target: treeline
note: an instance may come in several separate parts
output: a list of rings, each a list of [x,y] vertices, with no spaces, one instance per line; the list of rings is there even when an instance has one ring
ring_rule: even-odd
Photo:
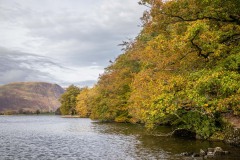
[[[54,112],[42,112],[41,110],[37,109],[36,110],[30,109],[32,110],[26,109],[21,109],[17,110],[8,110],[2,111],[1,110],[0,115],[29,115],[38,114],[36,115],[41,114],[54,114]]]
[[[117,58],[112,64],[105,69],[105,73],[100,76],[97,84],[92,88],[85,88],[78,90],[79,94],[75,98],[71,98],[66,102],[61,103],[71,103],[71,113],[75,112],[81,116],[106,121],[141,123],[145,124],[147,128],[152,128],[157,125],[165,124],[174,126],[192,131],[202,138],[208,138],[221,133],[224,129],[224,122],[221,116],[225,113],[236,115],[240,115],[240,48],[239,44],[240,40],[240,4],[239,0],[171,0],[167,1],[155,0],[142,0],[139,4],[149,6],[148,11],[145,11],[142,18],[143,28],[139,35],[132,42],[124,42],[124,53]],[[72,99],[76,104],[71,102]]]

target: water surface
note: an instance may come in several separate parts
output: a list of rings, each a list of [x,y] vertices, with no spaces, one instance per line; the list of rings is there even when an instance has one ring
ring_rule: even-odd
[[[227,157],[220,159],[233,160],[240,160],[240,149],[218,142],[214,142],[192,140],[170,137],[160,136],[164,133],[171,132],[171,128],[161,127],[157,129],[153,134],[145,130],[145,128],[139,125],[108,123],[100,123],[92,121],[89,119],[84,119],[62,118],[58,116],[0,116],[0,160],[77,160],[88,159],[97,160],[101,159],[106,160],[121,160],[150,159],[171,160],[186,159],[185,157],[181,157],[179,154],[183,152],[199,152],[199,148],[204,148],[220,146],[225,150],[230,150],[232,153]]]

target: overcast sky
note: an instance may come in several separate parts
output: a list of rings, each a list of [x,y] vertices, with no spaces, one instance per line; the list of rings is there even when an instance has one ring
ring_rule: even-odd
[[[98,77],[109,64],[109,60],[113,60],[122,52],[121,47],[117,46],[124,40],[130,39],[134,39],[141,29],[138,25],[141,25],[140,18],[145,8],[137,3],[140,0],[0,0],[0,84],[4,84],[18,81],[44,81],[53,83],[57,83],[63,86],[67,86],[73,84],[84,86],[91,86],[96,82]]]

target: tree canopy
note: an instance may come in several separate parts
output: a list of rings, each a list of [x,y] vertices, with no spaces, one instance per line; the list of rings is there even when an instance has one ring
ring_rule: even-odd
[[[60,98],[61,105],[60,108],[61,114],[66,115],[72,115],[76,114],[76,98],[79,93],[80,93],[81,89],[73,85],[70,85],[62,95]]]
[[[223,130],[221,115],[225,113],[236,115],[240,115],[240,48],[239,44],[240,40],[240,0],[215,0],[211,1],[207,0],[171,0],[167,1],[155,0],[141,0],[139,4],[148,6],[149,10],[144,12],[142,19],[143,24],[143,28],[134,41],[124,43],[126,46],[123,54],[118,57],[112,64],[105,69],[105,73],[101,75],[97,84],[91,89],[87,89],[77,97],[82,108],[87,108],[91,111],[90,118],[110,121],[140,123],[144,123],[148,128],[152,128],[156,125],[161,124],[168,124],[193,131],[203,138],[207,138]]]

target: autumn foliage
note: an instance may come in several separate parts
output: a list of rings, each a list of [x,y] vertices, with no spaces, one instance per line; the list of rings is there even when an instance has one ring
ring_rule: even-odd
[[[240,115],[240,48],[239,44],[240,40],[240,4],[238,0],[230,0],[226,1],[218,0],[171,0],[167,1],[155,0],[142,0],[140,4],[150,7],[148,11],[145,11],[142,18],[143,24],[143,28],[141,32],[134,41],[125,43],[125,52],[116,59],[114,63],[107,67],[104,74],[100,76],[97,84],[91,89],[85,89],[77,96],[77,112],[85,116],[89,115],[91,118],[106,121],[141,123],[145,124],[148,128],[152,128],[157,125],[162,124],[166,124],[193,131],[203,138],[207,138],[211,136],[215,133],[223,130],[221,115],[225,113]]]
[[[76,106],[77,100],[76,100],[79,93],[80,93],[81,89],[76,86],[72,85],[71,84],[61,96],[59,100],[61,103],[60,110],[61,114],[66,115],[75,115],[76,113]]]

